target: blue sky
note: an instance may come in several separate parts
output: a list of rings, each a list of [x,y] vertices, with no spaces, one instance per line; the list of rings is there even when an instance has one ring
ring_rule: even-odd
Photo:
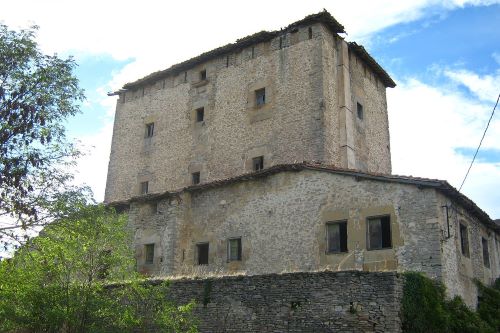
[[[470,162],[500,90],[500,0],[427,0],[331,1],[327,0],[274,2],[260,0],[236,5],[231,1],[184,1],[180,3],[145,0],[140,3],[123,1],[74,1],[70,7],[67,2],[58,0],[48,1],[21,0],[2,3],[0,21],[13,27],[24,27],[34,23],[40,26],[38,37],[41,46],[46,53],[73,54],[79,65],[76,73],[88,98],[82,106],[82,113],[67,123],[69,135],[79,140],[89,155],[78,163],[76,180],[91,185],[98,200],[103,198],[110,144],[115,100],[105,94],[150,73],[261,30],[275,30],[325,8],[346,27],[347,39],[363,44],[396,81],[399,86],[388,90],[388,97],[393,173],[443,179],[458,188]],[[462,191],[494,218],[500,218],[500,129],[500,116],[496,113],[475,164]]]

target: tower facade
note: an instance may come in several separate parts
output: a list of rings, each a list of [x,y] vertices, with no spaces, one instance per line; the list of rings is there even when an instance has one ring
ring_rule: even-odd
[[[118,96],[105,199],[108,203],[123,200],[142,194],[179,189],[189,185],[228,178],[275,165],[305,161],[315,161],[341,168],[389,174],[391,170],[390,150],[386,95],[386,87],[395,87],[394,82],[362,47],[354,43],[348,43],[340,36],[345,30],[327,11],[304,18],[279,31],[258,33],[125,85],[123,89],[114,93]]]

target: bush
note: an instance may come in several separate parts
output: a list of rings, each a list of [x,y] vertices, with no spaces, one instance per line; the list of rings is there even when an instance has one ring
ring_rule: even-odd
[[[500,332],[500,284],[497,279],[495,287],[489,288],[478,282],[480,301],[477,313],[468,308],[461,298],[457,296],[450,300],[446,299],[445,289],[443,285],[426,277],[422,273],[410,272],[405,274],[405,283],[403,291],[402,310],[402,324],[403,332],[414,333],[426,332],[489,333]]]

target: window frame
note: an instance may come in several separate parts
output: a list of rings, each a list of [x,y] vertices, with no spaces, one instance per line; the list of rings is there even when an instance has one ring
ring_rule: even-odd
[[[242,244],[241,237],[235,237],[231,238],[227,238],[227,262],[240,261],[242,260]],[[237,254],[235,258],[232,257],[231,245],[232,241],[237,243]]]
[[[200,76],[200,81],[204,81],[207,80],[207,71],[208,70],[204,69],[199,72]]]
[[[191,181],[192,185],[197,185],[201,183],[201,172],[199,171],[195,172],[192,172],[191,175]]]
[[[144,244],[144,249],[145,253],[144,260],[145,265],[150,265],[154,264],[155,245],[155,243]]]
[[[197,265],[208,265],[209,263],[209,251],[210,249],[209,242],[201,242],[196,244],[197,256]],[[201,263],[201,256],[200,256],[202,247],[203,248],[205,248],[206,245],[206,263]]]
[[[366,247],[368,251],[380,250],[391,249],[393,248],[392,225],[391,216],[390,214],[383,214],[381,215],[370,216],[366,218]],[[370,226],[370,222],[375,220],[380,220],[380,234],[381,232],[380,239],[381,247],[374,247],[371,243]],[[385,226],[386,229],[388,226],[388,231],[384,232],[384,228],[383,223],[384,223],[384,219],[388,219],[388,225]],[[389,239],[384,239],[384,235],[388,235]],[[389,246],[384,246],[384,242],[386,245],[388,240]]]
[[[150,123],[145,124],[145,138],[150,138],[154,136],[154,122],[150,122]]]
[[[357,104],[356,105],[357,117],[359,120],[363,120],[364,118],[364,108],[363,103],[362,105],[359,101],[355,103]]]
[[[459,222],[460,239],[460,243],[461,253],[464,257],[470,258],[470,248],[468,231],[468,227],[465,223]]]
[[[261,155],[252,158],[252,170],[255,171],[260,171],[264,169],[264,157],[265,156]]]
[[[262,107],[266,105],[266,88],[264,87],[257,89],[254,91],[255,97],[255,106],[259,108],[260,107]]]
[[[481,237],[482,248],[483,260],[483,265],[487,268],[491,268],[491,262],[490,260],[488,239],[484,238],[486,237]]]
[[[141,195],[145,195],[149,193],[149,181],[142,181],[144,182],[140,182],[140,193]]]
[[[344,220],[340,220],[330,221],[326,222],[325,226],[326,228],[326,253],[329,254],[338,254],[347,253],[349,252],[348,247],[348,237],[347,228],[348,220],[346,219]],[[333,225],[338,225],[339,227],[339,251],[331,250],[330,241],[330,236],[329,227]],[[345,229],[345,239],[343,242],[342,237],[341,225],[343,225]]]
[[[205,108],[203,107],[201,107],[196,109],[196,122],[199,123],[204,122],[205,119],[204,114]],[[201,114],[201,118],[200,116]]]

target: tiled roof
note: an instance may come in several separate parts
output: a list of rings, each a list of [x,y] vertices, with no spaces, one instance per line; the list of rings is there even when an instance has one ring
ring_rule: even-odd
[[[366,172],[350,169],[346,169],[324,164],[307,162],[302,163],[284,164],[277,165],[258,171],[248,173],[233,177],[190,186],[174,191],[167,191],[160,193],[154,193],[138,196],[125,201],[108,203],[112,206],[128,205],[131,202],[136,202],[157,200],[166,197],[177,195],[183,192],[192,192],[225,186],[234,183],[262,178],[275,174],[283,172],[299,172],[305,170],[312,170],[354,177],[358,180],[371,180],[404,184],[408,184],[424,188],[433,188],[456,201],[469,212],[475,216],[481,221],[498,232],[500,232],[500,225],[491,219],[488,214],[481,209],[470,199],[457,190],[446,181],[442,180],[409,176],[404,176],[378,173]]]
[[[204,53],[198,56],[172,66],[170,68],[152,73],[141,79],[128,83],[123,86],[124,90],[137,88],[142,85],[152,83],[164,77],[177,74],[187,70],[197,65],[217,57],[243,49],[255,44],[268,41],[280,35],[285,31],[291,31],[302,26],[309,25],[315,23],[322,23],[334,34],[345,33],[344,28],[330,13],[325,10],[321,12],[307,16],[303,19],[293,23],[281,30],[277,31],[262,31],[246,37],[237,40],[237,41]],[[362,47],[354,43],[349,43],[349,45],[367,64],[380,78],[387,87],[394,87],[395,83],[390,77]],[[121,91],[108,94],[113,95]]]

